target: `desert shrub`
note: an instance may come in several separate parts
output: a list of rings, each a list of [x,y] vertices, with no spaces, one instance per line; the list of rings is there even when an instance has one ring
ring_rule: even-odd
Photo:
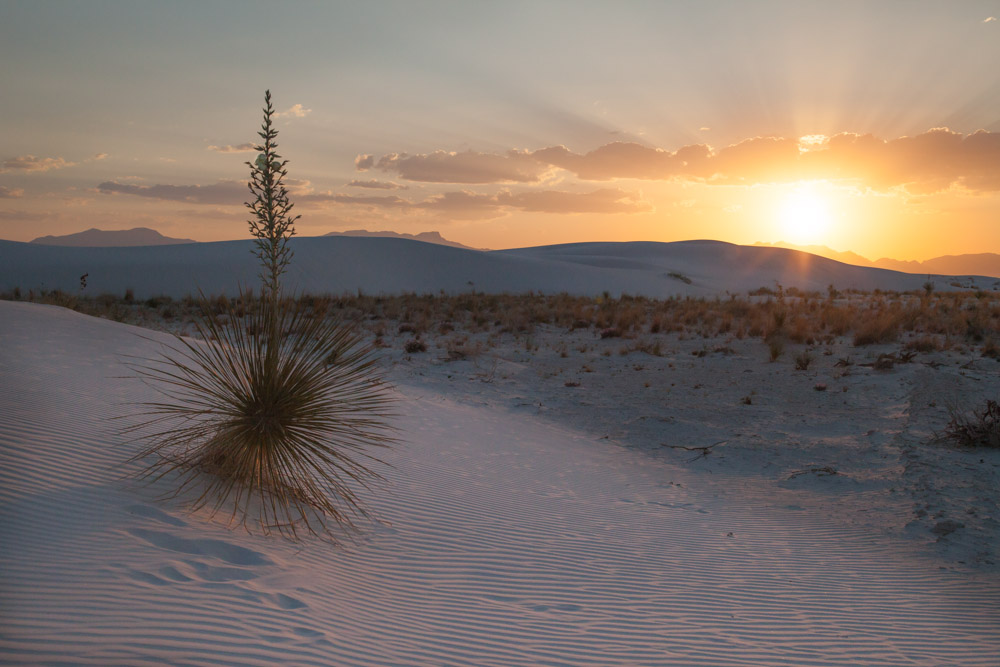
[[[244,290],[236,300],[202,298],[183,301],[195,308],[192,325],[201,342],[177,336],[159,357],[130,362],[136,375],[161,393],[162,400],[143,403],[145,419],[125,431],[143,444],[134,460],[144,463],[138,477],[151,482],[167,477],[177,481],[173,496],[193,490],[192,509],[208,508],[213,516],[221,512],[250,532],[256,529],[297,539],[301,530],[335,539],[331,527],[353,528],[357,519],[370,517],[353,485],[369,488],[383,478],[371,466],[379,461],[368,450],[392,444],[392,431],[387,422],[391,403],[369,347],[364,346],[354,327],[332,317],[316,316],[315,304],[281,298],[280,277],[293,255],[286,243],[295,232],[287,190],[282,184],[286,164],[275,151],[277,131],[272,126],[273,108],[267,91],[257,160],[251,164],[250,229],[262,267],[260,275],[263,288],[259,298]]]
[[[667,272],[667,276],[674,279],[682,282],[689,285],[693,283],[692,279],[681,273],[675,271]]]
[[[426,345],[421,339],[415,338],[406,342],[404,346],[404,351],[410,354],[424,352],[428,349]]]
[[[813,358],[808,351],[804,351],[795,357],[795,370],[808,370]]]
[[[938,351],[942,349],[942,344],[936,337],[927,335],[907,341],[903,346],[905,350],[923,353],[928,353]]]
[[[899,338],[900,318],[898,313],[892,311],[869,315],[856,329],[853,342],[854,346],[861,346],[894,342]]]
[[[40,301],[42,304],[54,305],[74,310],[78,309],[81,301],[75,296],[56,289],[51,291],[42,291]]]
[[[888,354],[884,353],[879,355],[872,365],[875,370],[892,370],[898,360],[894,354]]]
[[[1000,447],[1000,404],[993,400],[987,400],[984,406],[970,411],[962,411],[954,408],[950,410],[950,420],[944,431],[944,437],[963,446],[973,446]]]
[[[977,342],[982,342],[991,330],[990,323],[986,315],[977,309],[972,311],[967,315],[965,335],[967,339]]]
[[[772,335],[767,337],[765,341],[769,350],[769,358],[772,363],[778,360],[784,352],[785,344],[784,338],[780,335]]]

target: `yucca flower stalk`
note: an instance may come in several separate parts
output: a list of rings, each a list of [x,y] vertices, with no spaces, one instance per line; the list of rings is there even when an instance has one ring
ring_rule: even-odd
[[[297,539],[303,531],[336,539],[356,527],[358,518],[371,518],[357,493],[383,480],[372,466],[383,463],[370,450],[392,445],[391,399],[370,347],[365,345],[353,326],[338,322],[282,296],[280,278],[292,256],[287,243],[294,231],[287,191],[282,184],[286,164],[275,151],[277,131],[271,125],[272,109],[269,90],[265,96],[262,153],[251,166],[250,228],[262,266],[262,292],[257,298],[247,289],[226,304],[221,320],[204,294],[194,324],[197,341],[179,336],[158,358],[133,360],[130,364],[137,377],[159,391],[160,400],[143,403],[143,421],[125,430],[144,444],[134,459],[144,463],[138,477],[147,481],[174,480],[173,493],[189,499],[192,510],[207,508],[211,514],[228,513],[229,523]]]
[[[255,237],[256,255],[261,261],[263,267],[260,276],[263,285],[272,298],[277,298],[280,290],[280,277],[291,260],[292,254],[287,241],[295,234],[294,223],[300,216],[291,216],[292,205],[282,179],[287,175],[287,162],[276,152],[278,131],[273,127],[272,118],[274,113],[269,89],[265,93],[264,119],[258,134],[264,142],[253,147],[259,152],[255,162],[245,162],[250,168],[251,180],[247,183],[253,199],[244,205],[254,214],[248,222],[251,235]]]

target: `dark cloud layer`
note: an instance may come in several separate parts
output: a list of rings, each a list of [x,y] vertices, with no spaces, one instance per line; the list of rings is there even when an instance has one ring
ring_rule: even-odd
[[[104,194],[124,194],[170,201],[201,204],[224,205],[242,205],[247,198],[248,191],[245,183],[226,181],[210,185],[135,185],[109,181],[98,184],[97,189]]]
[[[398,184],[394,182],[381,181],[374,179],[367,180],[353,180],[347,183],[348,186],[353,187],[357,187],[370,189],[393,190],[408,189],[408,186]]]
[[[312,195],[302,198],[302,202],[315,203],[330,202],[340,204],[366,206],[402,210],[419,210],[439,212],[455,218],[479,218],[498,217],[512,210],[558,214],[579,213],[636,213],[651,211],[653,207],[636,193],[612,188],[606,188],[590,192],[580,193],[546,190],[515,193],[503,190],[495,194],[486,194],[464,191],[447,192],[418,201],[412,201],[394,195],[372,196],[362,196],[339,194]]]
[[[396,173],[402,178],[412,181],[440,183],[480,184],[493,183],[534,183],[539,181],[550,168],[536,159],[529,153],[511,150],[504,154],[483,153],[474,151],[456,152],[437,151],[433,153],[412,155],[395,153],[384,155],[375,162],[373,156],[360,156],[356,163],[359,169],[376,168],[382,171]]]
[[[633,213],[650,211],[653,207],[647,202],[643,201],[638,193],[612,188],[607,188],[581,193],[546,190],[513,193],[503,190],[495,194],[483,194],[464,190],[441,193],[416,202],[394,195],[354,195],[342,193],[312,193],[308,181],[304,181],[294,201],[307,205],[337,204],[367,206],[387,209],[436,211],[455,217],[497,217],[509,210],[563,214],[568,213]],[[121,194],[195,204],[228,205],[242,204],[247,196],[246,184],[236,182],[222,182],[211,185],[136,185],[110,181],[98,184],[97,189],[104,194]]]

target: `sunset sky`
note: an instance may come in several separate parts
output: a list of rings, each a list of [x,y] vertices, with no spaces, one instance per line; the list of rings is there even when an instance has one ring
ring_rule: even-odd
[[[245,211],[248,143],[255,141],[266,87],[280,112],[279,140],[302,236],[359,228],[415,233],[430,230],[473,247],[501,248],[582,241],[717,239],[745,244],[782,241],[855,251],[870,258],[926,259],[937,255],[1000,251],[1000,2],[350,2],[64,2],[0,0],[0,48],[3,103],[0,121],[0,238],[26,241],[42,235],[145,226],[170,236],[209,241],[248,237]]]

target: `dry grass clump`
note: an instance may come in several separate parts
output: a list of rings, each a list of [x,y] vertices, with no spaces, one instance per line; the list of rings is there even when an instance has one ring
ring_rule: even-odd
[[[305,295],[298,302],[318,315],[368,322],[371,330],[381,325],[381,332],[449,335],[453,332],[532,335],[540,325],[572,331],[590,329],[596,336],[606,330],[618,330],[624,338],[634,339],[646,334],[674,335],[679,338],[731,336],[738,339],[759,337],[769,344],[776,329],[781,329],[785,343],[812,345],[832,343],[838,337],[851,336],[856,346],[893,343],[904,337],[931,337],[949,344],[959,340],[986,347],[1000,329],[1000,300],[994,292],[866,293],[854,290],[832,291],[827,295],[777,287],[760,289],[747,296],[731,295],[727,298],[674,297],[658,300],[628,295],[591,297],[563,294],[486,294],[474,292],[460,294],[342,295]],[[124,301],[119,294],[95,297],[57,292],[38,293],[20,290],[16,296],[10,292],[0,298],[20,298],[58,304],[95,315],[135,323],[151,323],[160,316],[186,321],[199,310],[198,299]],[[220,314],[225,306],[224,299],[212,299],[213,312]]]
[[[874,311],[870,317],[856,326],[853,341],[854,346],[861,346],[894,342],[899,339],[901,320],[899,312],[891,311]]]
[[[940,340],[936,337],[931,335],[925,335],[909,340],[902,347],[908,351],[923,353],[925,354],[942,350],[944,346]]]
[[[404,350],[409,354],[413,354],[417,353],[426,352],[427,348],[426,344],[418,338],[414,338],[407,341],[404,346]]]
[[[814,358],[808,351],[804,351],[795,357],[795,370],[808,370],[809,367]]]
[[[970,412],[954,409],[950,410],[950,420],[943,434],[945,438],[964,446],[976,447],[980,446],[991,447],[1000,447],[1000,403],[993,400],[986,400],[985,405]]]

